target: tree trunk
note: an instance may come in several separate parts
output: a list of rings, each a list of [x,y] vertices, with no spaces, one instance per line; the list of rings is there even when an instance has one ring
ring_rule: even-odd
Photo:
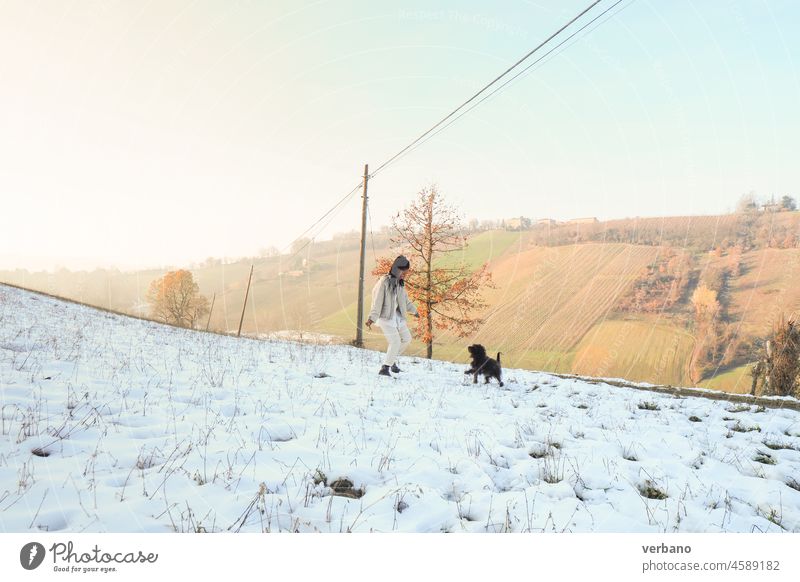
[[[427,327],[427,333],[430,340],[427,344],[427,358],[432,359],[433,330],[432,321],[431,303],[429,300],[426,305],[427,305],[428,314],[426,323]],[[430,281],[430,274],[429,279]]]
[[[772,395],[772,365],[772,355],[773,357],[772,341],[768,340],[766,343],[766,355],[767,353],[764,369],[764,378],[762,395],[768,396]]]
[[[758,381],[762,373],[762,365],[761,361],[758,361],[751,370],[752,381],[750,395],[755,396],[756,394]]]
[[[427,345],[427,358],[432,360],[433,332],[433,325],[432,320],[433,316],[432,305],[432,273],[433,251],[433,197],[429,197],[426,231],[426,236],[428,245],[427,270],[427,333],[429,341]]]

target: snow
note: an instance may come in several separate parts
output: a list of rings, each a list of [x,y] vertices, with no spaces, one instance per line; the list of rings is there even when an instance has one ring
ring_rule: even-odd
[[[275,340],[281,340],[306,343],[323,344],[339,344],[346,343],[345,339],[339,336],[328,334],[298,330],[280,330],[272,332],[266,332],[257,334],[258,339]]]
[[[347,346],[238,338],[185,330],[113,314],[0,285],[0,531],[139,532],[233,531],[594,532],[800,532],[800,413],[792,410],[654,393],[524,370],[504,369],[505,387],[472,383],[464,365],[402,357],[397,364],[405,371],[393,379],[377,376],[383,354]],[[338,478],[353,482],[348,496],[335,494],[330,486]]]

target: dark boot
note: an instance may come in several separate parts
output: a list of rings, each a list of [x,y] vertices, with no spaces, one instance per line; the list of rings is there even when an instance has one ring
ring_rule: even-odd
[[[398,373],[402,371],[396,364],[393,364],[391,367],[391,371],[395,373]]]
[[[378,374],[383,376],[387,376],[391,377],[389,370],[390,369],[388,365],[382,365],[382,366]]]

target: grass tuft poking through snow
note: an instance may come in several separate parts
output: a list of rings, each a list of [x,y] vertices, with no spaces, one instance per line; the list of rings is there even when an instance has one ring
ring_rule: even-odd
[[[800,412],[693,397],[643,392],[593,379],[560,378],[542,372],[506,369],[507,386],[472,384],[460,364],[402,357],[394,379],[377,376],[383,354],[347,346],[300,343],[289,338],[249,339],[194,332],[104,312],[0,285],[0,531],[7,532],[584,532],[800,532]]]

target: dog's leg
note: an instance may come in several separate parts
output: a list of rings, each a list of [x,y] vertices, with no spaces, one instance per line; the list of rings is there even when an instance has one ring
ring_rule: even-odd
[[[473,376],[473,384],[477,384],[478,382],[478,374],[476,371]]]

